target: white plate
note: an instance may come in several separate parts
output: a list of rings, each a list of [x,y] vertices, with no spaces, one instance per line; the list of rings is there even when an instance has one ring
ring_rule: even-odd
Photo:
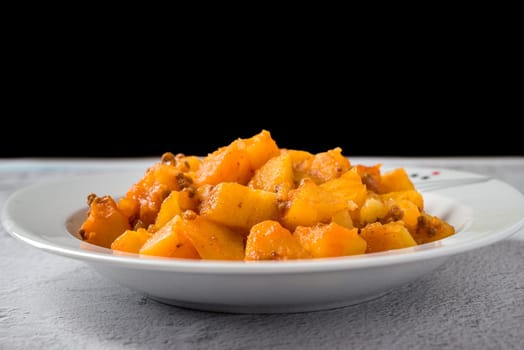
[[[115,255],[111,250],[84,243],[73,235],[85,217],[87,195],[92,192],[101,195],[109,194],[115,197],[122,195],[143,176],[143,172],[125,173],[71,177],[64,180],[39,184],[17,191],[7,200],[1,220],[9,233],[27,243],[48,252],[84,261],[108,278],[128,287],[142,292],[159,301],[190,308],[230,312],[293,312],[326,309],[353,304],[379,296],[391,289],[426,274],[440,265],[450,256],[494,243],[518,231],[524,224],[524,196],[514,188],[496,179],[441,189],[424,194],[427,212],[442,217],[456,227],[457,234],[440,241],[411,248],[349,257],[295,261],[239,262],[150,258],[142,258],[135,254]],[[442,180],[479,179],[480,175],[444,169],[438,171],[422,168],[406,168],[417,184],[438,183]]]

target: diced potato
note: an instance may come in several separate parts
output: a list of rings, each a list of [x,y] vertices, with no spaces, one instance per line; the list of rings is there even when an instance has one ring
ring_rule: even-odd
[[[83,223],[80,229],[80,233],[83,239],[90,243],[104,247],[110,248],[112,242],[125,231],[131,228],[128,219],[118,208],[112,197],[108,196],[98,197],[92,193],[88,198],[89,210],[87,218]]]
[[[277,202],[277,193],[254,189],[235,183],[221,183],[202,195],[202,201],[200,209],[200,214],[205,217],[216,222],[233,228],[240,229],[247,233],[252,226],[262,221],[277,218],[279,213]]]
[[[387,213],[387,209],[383,202],[379,199],[370,197],[366,200],[364,204],[360,210],[360,219],[359,221],[362,226],[366,224],[375,222],[379,219],[385,217]]]
[[[294,235],[305,249],[315,258],[334,257],[361,254],[365,254],[367,242],[359,236],[357,228],[349,229],[334,223],[328,225],[324,224],[320,224],[310,227],[298,226],[295,231]]]
[[[320,184],[339,177],[350,169],[350,163],[348,159],[341,154],[342,149],[338,147],[326,152],[318,153],[313,157],[308,158],[298,164],[295,170],[300,176],[300,178],[309,177],[317,184]]]
[[[169,195],[172,190],[181,190],[181,181],[178,180],[184,175],[171,164],[157,163],[147,170],[143,178],[137,183],[133,185],[127,193],[125,197],[120,200],[119,205],[122,209],[122,211],[127,213],[129,218],[133,218],[135,222],[130,222],[133,226],[140,220],[140,226],[147,227],[155,222],[156,217],[163,201]]]
[[[312,226],[320,222],[329,222],[335,213],[348,208],[347,201],[338,196],[327,191],[316,185],[311,179],[305,178],[301,183],[297,189],[290,191],[288,207],[281,221],[286,228],[293,230],[298,226]]]
[[[186,188],[179,192],[179,196],[178,201],[181,211],[183,212],[187,210],[197,211],[198,205],[199,207],[200,202],[199,198],[197,194],[198,193],[197,189],[191,188]]]
[[[407,200],[411,202],[416,205],[419,210],[422,211],[424,207],[424,203],[422,195],[418,192],[414,190],[407,190],[409,191],[392,192],[380,195],[380,197],[385,203],[389,199],[394,200],[397,204],[404,200]]]
[[[218,149],[204,158],[195,174],[195,181],[198,187],[205,184],[215,185],[224,182],[236,182],[244,185],[248,183],[255,171],[273,157],[280,154],[278,147],[268,131],[263,130],[262,132],[248,139],[238,139],[234,141],[229,145]]]
[[[366,185],[367,190],[372,191],[376,193],[381,193],[382,187],[381,182],[382,184],[381,173],[381,164],[377,164],[373,166],[367,166],[358,164],[354,167],[361,178],[363,184]]]
[[[245,253],[245,260],[282,260],[295,259],[310,258],[311,256],[302,246],[299,242],[288,230],[284,228],[276,221],[267,220],[254,225],[251,229],[247,239]]]
[[[218,260],[242,260],[244,256],[244,247],[243,236],[232,230],[197,215],[193,212],[184,212],[182,216],[177,215],[153,235],[151,239],[146,242],[140,251],[140,254],[160,256],[198,259],[198,258]]]
[[[182,220],[181,216],[177,215],[168,222],[159,230],[153,234],[151,238],[149,238],[139,251],[140,254],[153,256],[196,259],[200,259],[200,255],[193,244],[188,238],[182,227]]]
[[[183,218],[179,223],[180,229],[186,235],[198,252],[202,259],[225,260],[243,260],[244,256],[244,236],[222,225],[213,222],[201,216],[188,214],[184,213]]]
[[[253,173],[248,153],[245,149],[240,147],[238,141],[235,141],[228,146],[220,148],[203,159],[198,170],[195,172],[195,182],[197,186],[201,186],[205,184],[215,185],[224,182],[236,182],[242,184],[247,184]]]
[[[317,153],[313,159],[309,172],[312,179],[319,184],[339,177],[350,169],[350,163],[348,159],[342,155],[342,149],[338,147],[326,152]]]
[[[185,156],[184,160],[188,165],[189,163],[189,171],[193,172],[198,170],[200,166],[201,162],[200,158],[196,156]]]
[[[399,200],[398,204],[400,208],[403,212],[402,220],[411,233],[415,232],[417,227],[418,219],[421,214],[417,206],[412,202],[408,200]]]
[[[139,228],[137,231],[131,230],[127,230],[121,235],[116,238],[111,245],[111,249],[131,253],[138,253],[147,240],[153,235],[143,228]]]
[[[361,236],[367,243],[366,253],[371,253],[416,246],[417,244],[402,222],[394,222],[383,224],[377,222],[368,225],[361,230]]]
[[[425,213],[418,217],[417,227],[413,234],[414,239],[418,244],[422,244],[431,242],[442,239],[454,234],[455,232],[454,228],[443,220]]]
[[[117,204],[117,207],[122,214],[128,218],[132,218],[138,214],[140,206],[139,202],[131,198],[125,197],[121,197]],[[131,224],[131,219],[130,222]]]
[[[381,179],[381,193],[385,193],[403,191],[415,190],[415,187],[406,172],[404,168],[398,168],[391,171],[382,174]]]
[[[180,192],[176,191],[171,191],[168,197],[164,200],[162,204],[154,225],[156,230],[160,229],[163,226],[169,221],[176,215],[180,215],[182,212],[179,203]]]
[[[304,161],[314,157],[315,156],[311,153],[303,150],[285,149],[281,149],[281,153],[285,153],[289,154],[290,157],[292,162],[293,169],[296,170],[300,165]]]
[[[239,139],[241,147],[245,150],[248,155],[249,160],[253,171],[259,169],[263,165],[270,159],[280,154],[279,148],[267,130],[262,130],[259,134],[247,139]]]
[[[352,169],[353,170],[348,171],[338,178],[326,182],[320,185],[321,188],[325,190],[342,199],[347,202],[351,201],[359,207],[363,205],[366,199],[367,193],[366,186],[362,183],[361,179],[356,170]]]
[[[332,222],[349,229],[350,229],[354,228],[353,223],[349,210],[345,209],[335,213],[332,218]]]
[[[174,166],[179,170],[182,172],[187,173],[193,173],[197,171],[199,169],[201,161],[199,157],[193,156],[187,156],[183,154],[177,154],[174,158]],[[163,157],[163,161],[165,159],[164,158],[165,154]]]
[[[255,171],[255,173],[248,185],[249,187],[277,193],[280,200],[287,200],[288,192],[294,187],[293,170],[290,153],[282,153],[282,154],[268,160],[265,164]]]
[[[172,191],[166,199],[162,203],[160,210],[158,214],[154,226],[150,229],[153,231],[157,231],[159,229],[174,217],[174,216],[182,214],[185,210],[196,210],[199,202],[194,190],[187,190],[187,188],[182,191]]]
[[[312,153],[306,151],[298,150],[292,150],[294,149],[288,150],[287,149],[282,151],[282,153],[286,153],[290,155],[291,160],[293,169],[293,176],[295,184],[299,184],[301,180],[308,177],[307,171],[309,170],[311,164],[314,157]]]

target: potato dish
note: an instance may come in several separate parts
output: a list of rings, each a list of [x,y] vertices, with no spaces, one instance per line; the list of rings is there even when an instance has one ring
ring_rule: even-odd
[[[109,195],[99,196],[91,193],[87,198],[89,209],[79,232],[84,241],[120,252],[171,258],[228,260],[279,260],[336,257],[378,252],[414,246],[438,240],[454,234],[454,228],[443,220],[424,211],[424,202],[403,167],[382,174],[380,164],[370,166],[351,164],[339,147],[316,154],[301,150],[279,148],[269,131],[263,130],[258,134],[246,139],[238,139],[202,158],[180,154],[166,153],[118,200]]]

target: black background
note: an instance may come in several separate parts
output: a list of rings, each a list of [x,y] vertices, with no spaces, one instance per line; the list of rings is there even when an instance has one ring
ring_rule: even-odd
[[[135,109],[123,106],[130,101],[123,100],[116,104],[92,103],[82,111],[82,101],[62,111],[52,103],[41,105],[45,112],[34,121],[22,116],[1,134],[5,135],[0,142],[0,157],[127,157],[158,156],[167,151],[192,155],[205,155],[237,138],[251,137],[264,129],[269,130],[279,147],[301,149],[316,153],[340,146],[346,156],[486,156],[523,155],[523,145],[521,131],[513,117],[503,116],[487,105],[485,111],[475,108],[474,113],[446,115],[452,109],[465,107],[449,103],[440,108],[431,105],[434,101],[429,101],[427,106],[412,107],[409,101],[388,105],[388,109],[348,103],[343,110],[342,102],[331,106],[326,102],[314,104],[307,101],[296,101],[288,105],[255,101],[266,106],[234,106],[235,100],[209,109],[165,103],[153,107],[150,103],[134,105]],[[304,102],[308,107],[297,107]],[[35,109],[27,113],[38,113]]]
[[[496,66],[486,66],[487,61],[478,61],[476,56],[419,58],[407,61],[405,57],[361,56],[357,62],[330,61],[335,55],[319,61],[285,59],[232,61],[199,57],[186,57],[183,63],[166,60],[154,61],[162,56],[158,55],[147,61],[130,60],[121,55],[84,57],[70,55],[67,60],[35,58],[25,55],[17,62],[14,79],[8,81],[0,137],[0,157],[127,157],[158,156],[167,151],[192,155],[205,155],[237,138],[248,138],[266,128],[281,148],[303,149],[314,153],[340,146],[346,156],[522,156],[524,152],[522,130],[519,126],[522,115],[518,92],[505,80],[512,71],[498,61]]]
[[[523,155],[521,136],[515,131],[521,129],[505,120],[502,125],[478,126],[467,121],[461,121],[466,124],[458,127],[455,120],[440,121],[437,116],[421,116],[411,117],[391,116],[389,122],[382,123],[373,116],[345,116],[337,118],[310,116],[311,120],[281,116],[281,120],[265,120],[264,116],[250,117],[248,113],[238,121],[216,115],[212,121],[201,120],[199,116],[187,117],[182,113],[175,112],[164,121],[156,119],[153,115],[138,117],[140,123],[110,117],[86,117],[82,120],[61,122],[55,120],[51,129],[37,126],[28,121],[25,125],[18,125],[11,135],[1,140],[0,157],[125,157],[158,156],[167,151],[192,155],[205,155],[239,137],[244,138],[250,137],[264,129],[268,130],[279,146],[285,148],[303,149],[314,153],[340,146],[346,156],[484,156]]]
[[[228,94],[199,93],[169,94],[156,89],[153,93],[141,89],[127,94],[102,94],[68,93],[63,90],[20,103],[17,110],[6,111],[5,125],[0,142],[0,157],[127,157],[158,156],[167,151],[192,155],[205,155],[237,138],[251,137],[264,129],[268,130],[281,148],[303,149],[315,153],[341,146],[345,156],[523,156],[524,143],[518,117],[502,99],[486,99],[486,95],[462,95],[457,99],[410,90],[395,94],[371,92],[367,93],[327,94],[319,90],[275,98],[267,94],[257,96],[237,90]]]

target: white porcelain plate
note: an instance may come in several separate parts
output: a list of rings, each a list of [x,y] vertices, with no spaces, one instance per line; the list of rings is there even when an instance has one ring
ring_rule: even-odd
[[[422,276],[442,264],[449,256],[485,246],[508,237],[524,226],[524,197],[519,191],[499,180],[485,178],[476,174],[445,169],[405,168],[423,193],[427,212],[443,218],[455,226],[457,233],[443,240],[415,247],[365,255],[338,258],[267,262],[245,262],[151,258],[144,258],[134,254],[118,255],[107,249],[82,242],[75,234],[86,213],[86,198],[88,194],[120,196],[142,177],[143,172],[80,176],[72,177],[56,182],[42,183],[17,191],[7,201],[2,214],[2,222],[9,233],[27,243],[48,252],[84,261],[104,276],[162,302],[197,309],[230,312],[296,312],[326,309],[353,304],[379,296],[391,289]],[[432,191],[425,192],[426,187]]]

